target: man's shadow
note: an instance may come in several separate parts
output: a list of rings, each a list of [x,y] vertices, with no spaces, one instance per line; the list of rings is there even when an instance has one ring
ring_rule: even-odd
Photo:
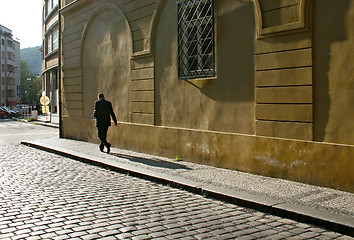
[[[151,159],[139,157],[132,156],[123,154],[115,153],[109,153],[112,155],[117,157],[122,158],[135,162],[140,163],[151,166],[155,167],[173,169],[177,169],[192,170],[192,169],[182,164],[174,163],[175,162],[164,161],[160,159],[153,158]]]

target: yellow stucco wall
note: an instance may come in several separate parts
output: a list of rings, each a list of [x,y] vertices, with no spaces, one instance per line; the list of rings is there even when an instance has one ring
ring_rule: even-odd
[[[255,40],[255,69],[256,135],[286,138],[290,139],[313,140],[313,63],[312,54],[313,50],[312,37],[312,31],[308,28],[311,22],[311,18],[309,13],[311,9],[310,1],[306,0],[276,0],[272,1],[262,0],[254,0],[256,10],[257,36]]]
[[[111,101],[115,111],[120,113],[117,116],[119,121],[130,121],[130,61],[132,54],[132,41],[131,32],[127,21],[124,15],[119,8],[109,5],[104,8],[97,10],[89,20],[84,33],[82,52],[83,86],[83,117],[88,118],[93,118],[93,103],[97,98],[97,94],[101,92],[105,94],[105,97]]]
[[[212,79],[185,81],[179,80],[177,75],[176,2],[172,0],[141,1],[135,0],[129,2],[114,0],[109,1],[81,0],[75,1],[63,11],[62,38],[62,130],[64,137],[94,142],[98,142],[92,111],[97,92],[102,91],[113,104],[120,122],[118,127],[111,127],[108,134],[113,146],[170,157],[182,156],[185,161],[190,161],[330,187],[354,192],[353,165],[354,150],[353,119],[353,39],[353,20],[354,3],[349,0],[344,0],[334,6],[331,0],[294,0],[270,1],[283,6],[279,16],[285,16],[288,10],[294,14],[289,17],[276,18],[268,14],[264,28],[258,28],[262,13],[255,3],[267,3],[267,7],[272,7],[269,1],[216,0],[216,53],[217,77]],[[294,8],[291,2],[307,4],[307,8]]]
[[[172,158],[180,155],[184,161],[188,161],[225,168],[238,170],[267,176],[283,178],[301,182],[314,184],[354,192],[354,174],[353,176],[354,166],[351,162],[354,152],[354,148],[349,145],[332,144],[256,136],[252,135],[198,130],[127,123],[120,122],[117,127],[111,126],[108,132],[108,140],[117,147],[155,154]],[[69,118],[64,118],[63,127],[65,131],[64,137],[98,143],[94,120]]]
[[[329,0],[318,1],[314,3],[314,24],[313,29],[314,35],[313,39],[314,43],[314,121],[314,140],[319,141],[332,142],[337,143],[354,144],[354,76],[354,2],[349,0],[343,0],[339,4]]]
[[[177,9],[175,1],[166,1],[158,23],[155,38],[155,53],[155,123],[158,125],[233,132],[254,134],[254,15],[254,11],[252,2],[246,2],[227,0],[215,1],[216,15],[216,77],[211,79],[185,81],[178,79],[177,34]]]

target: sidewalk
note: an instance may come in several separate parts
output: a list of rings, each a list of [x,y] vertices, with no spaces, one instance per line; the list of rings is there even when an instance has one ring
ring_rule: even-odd
[[[38,118],[37,122],[42,125],[53,127],[55,127],[59,128],[59,115],[57,114],[51,114],[53,115],[47,114],[49,115],[39,115]]]
[[[100,152],[97,144],[53,137],[31,142],[21,142],[26,145],[81,161],[100,166],[134,176],[179,188],[209,197],[251,208],[275,215],[315,225],[348,235],[354,236],[354,193],[347,192],[321,187],[280,179],[267,177],[192,163],[115,148],[111,148],[110,154]]]

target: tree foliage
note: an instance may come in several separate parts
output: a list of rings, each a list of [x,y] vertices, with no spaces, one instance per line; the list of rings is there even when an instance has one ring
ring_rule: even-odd
[[[23,95],[22,99],[22,103],[32,105],[37,105],[41,96],[42,90],[42,77],[35,74],[31,71],[29,66],[28,65],[25,61],[21,61],[21,91]]]
[[[40,74],[42,69],[42,54],[40,50],[41,48],[41,46],[36,46],[38,47],[27,48],[21,49],[21,60],[25,61],[28,65],[28,69],[32,71],[35,74]]]

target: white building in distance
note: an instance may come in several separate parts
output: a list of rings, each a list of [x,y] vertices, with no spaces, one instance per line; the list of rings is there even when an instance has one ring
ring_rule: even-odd
[[[21,96],[21,92],[20,85],[21,87],[20,69],[21,65],[20,48],[20,42],[13,38],[11,30],[1,25],[0,26],[0,50],[1,54],[0,59],[0,80],[1,78],[0,87],[0,106],[16,106],[20,102]]]

